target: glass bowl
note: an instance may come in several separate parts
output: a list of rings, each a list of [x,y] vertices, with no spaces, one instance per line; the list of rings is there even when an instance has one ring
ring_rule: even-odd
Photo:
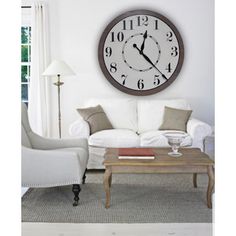
[[[167,132],[163,134],[168,140],[168,144],[171,146],[172,150],[172,152],[169,152],[168,155],[174,157],[178,157],[182,156],[182,153],[178,152],[178,150],[185,137],[187,136],[187,134],[183,132]]]

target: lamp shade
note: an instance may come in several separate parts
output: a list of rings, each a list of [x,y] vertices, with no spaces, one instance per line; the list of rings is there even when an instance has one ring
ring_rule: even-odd
[[[46,69],[42,75],[45,76],[62,75],[73,75],[75,74],[71,68],[63,61],[59,60],[55,60],[51,62],[51,63]]]

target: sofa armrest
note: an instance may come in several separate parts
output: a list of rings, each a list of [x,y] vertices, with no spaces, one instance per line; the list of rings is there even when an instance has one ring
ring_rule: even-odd
[[[62,139],[46,138],[38,135],[32,132],[29,133],[30,139],[30,141],[34,149],[47,150],[59,149],[66,148],[78,147],[88,150],[88,143],[87,139],[81,138],[74,138]]]
[[[202,150],[204,150],[204,140],[206,137],[207,136],[211,135],[212,131],[212,130],[211,126],[206,123],[194,118],[193,118],[189,120],[187,124],[187,133],[192,137],[193,141],[192,145],[193,147],[197,147],[201,149]]]
[[[71,124],[69,128],[69,134],[73,137],[84,138],[88,139],[90,135],[90,128],[88,123],[81,118],[82,119],[79,119]]]
[[[76,152],[63,150],[41,150],[33,149],[22,146],[22,186],[27,187],[45,187],[65,185],[69,185],[75,183],[80,183],[83,175],[80,170],[79,165],[80,165],[78,157]]]

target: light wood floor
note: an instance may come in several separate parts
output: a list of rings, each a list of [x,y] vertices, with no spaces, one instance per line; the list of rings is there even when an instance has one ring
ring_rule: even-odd
[[[106,224],[72,224],[64,223],[66,224],[58,223],[22,223],[22,236],[72,236],[94,236],[92,235],[101,236],[168,236],[172,235],[177,236],[212,236],[213,234],[212,224],[203,223],[195,224],[180,224],[176,223],[166,224]]]

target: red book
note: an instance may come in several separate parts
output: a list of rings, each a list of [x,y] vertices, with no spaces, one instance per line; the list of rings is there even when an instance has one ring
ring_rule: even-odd
[[[155,155],[152,148],[119,148],[118,153],[119,156],[155,156]]]

